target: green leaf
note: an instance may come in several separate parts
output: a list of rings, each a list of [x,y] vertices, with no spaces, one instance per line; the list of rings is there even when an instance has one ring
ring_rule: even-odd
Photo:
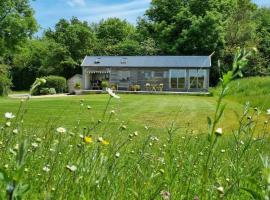
[[[3,181],[4,183],[8,183],[10,180],[6,172],[4,171],[6,170],[0,169],[0,181]]]
[[[247,188],[240,188],[243,190],[247,192],[256,200],[264,200],[264,199],[263,195],[257,192]]]
[[[131,192],[136,198],[139,198],[139,196],[137,192],[130,188],[126,189]]]

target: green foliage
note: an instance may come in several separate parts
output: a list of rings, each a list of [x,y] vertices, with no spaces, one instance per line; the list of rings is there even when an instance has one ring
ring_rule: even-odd
[[[104,89],[109,87],[109,82],[107,81],[102,81],[101,85],[102,89],[103,87]]]
[[[46,84],[44,86],[48,88],[55,88],[55,91],[58,93],[62,93],[66,91],[67,87],[67,83],[65,78],[64,77],[56,76],[48,76],[46,77],[42,77],[46,80]]]
[[[33,33],[37,31],[37,24],[34,18],[34,14],[33,10],[30,6],[29,0],[5,0],[0,2],[0,56],[14,52],[15,49],[22,44],[25,40],[33,35]]]
[[[9,74],[8,69],[6,65],[1,65],[0,63],[0,96],[5,96],[7,95],[10,88],[12,84],[10,78],[9,79]]]
[[[41,88],[39,92],[39,94],[44,95],[52,95],[56,94],[56,92],[55,88]]]
[[[266,109],[270,107],[270,95],[269,97],[270,91],[269,87],[270,83],[270,78],[268,77],[248,77],[250,78],[238,79],[237,79],[232,82],[231,81],[230,87],[227,91],[227,98],[241,103],[242,104],[249,102],[252,107],[259,107],[262,109]],[[213,90],[214,94],[217,95],[220,91],[220,86],[219,86]]]
[[[39,88],[44,85],[46,84],[46,79],[42,78],[36,78],[35,82],[33,83],[30,89],[30,95],[35,95],[39,94],[39,90],[40,92]]]
[[[66,91],[67,87],[66,79],[64,77],[54,76],[46,76],[48,77],[37,78],[35,82],[33,84],[30,90],[30,94],[32,95],[49,94],[62,93]]]
[[[75,82],[74,88],[78,90],[81,89],[81,84],[77,82],[76,84]]]
[[[125,40],[130,39],[133,37],[134,37],[135,32],[135,28],[125,20],[123,21],[118,18],[110,18],[106,20],[103,20],[98,24],[96,32],[98,38],[102,44],[110,45],[114,45]]]

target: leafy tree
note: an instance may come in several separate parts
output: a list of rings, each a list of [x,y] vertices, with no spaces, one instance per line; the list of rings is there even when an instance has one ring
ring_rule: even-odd
[[[131,39],[134,37],[136,29],[134,29],[136,28],[127,22],[127,21],[119,19],[120,18],[108,18],[110,19],[100,21],[96,28],[96,33],[97,37],[101,43],[108,45],[115,45],[126,40]]]
[[[262,62],[263,67],[259,69],[259,73],[262,75],[269,75],[270,71],[270,25],[270,8],[260,8],[256,11],[255,18],[257,25],[257,30],[256,30],[259,41],[258,49],[261,55],[260,57],[262,60],[261,64]]]
[[[0,96],[2,96],[7,95],[11,85],[11,81],[9,77],[9,73],[8,68],[6,65],[1,65],[0,63]]]
[[[14,51],[18,46],[25,42],[27,38],[31,37],[37,30],[37,24],[35,19],[33,15],[34,13],[32,8],[30,7],[29,0],[1,0],[0,3],[0,56],[2,56],[10,51]]]
[[[55,26],[55,30],[48,29],[45,33],[46,38],[54,41],[58,44],[56,49],[52,49],[52,52],[50,52],[46,61],[48,63],[43,66],[47,71],[47,68],[58,68],[56,69],[51,69],[55,74],[63,76],[67,78],[81,71],[80,65],[85,55],[89,55],[93,53],[93,49],[95,45],[96,41],[95,35],[92,29],[87,22],[80,22],[77,18],[73,18],[69,21],[65,20],[66,19],[61,19]],[[64,70],[57,71],[61,68],[63,66]]]

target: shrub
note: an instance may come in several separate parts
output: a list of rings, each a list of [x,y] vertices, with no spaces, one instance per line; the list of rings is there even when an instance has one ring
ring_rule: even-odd
[[[74,88],[78,90],[81,89],[81,84],[80,83],[76,83],[74,86]]]
[[[108,81],[102,81],[101,86],[103,88],[107,88],[109,85]]]
[[[67,87],[67,83],[65,78],[64,77],[56,76],[48,76],[43,78],[47,81],[46,82],[45,87],[50,88],[55,88],[56,93],[62,93],[66,91]]]
[[[130,90],[133,91],[140,91],[141,89],[140,85],[132,85],[131,87],[130,85]]]
[[[55,88],[41,88],[39,92],[39,94],[44,95],[52,95],[56,94],[56,92]]]

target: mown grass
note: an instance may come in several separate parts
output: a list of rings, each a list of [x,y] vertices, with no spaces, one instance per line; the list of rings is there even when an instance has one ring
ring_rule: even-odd
[[[124,121],[132,128],[140,129],[147,125],[161,131],[174,119],[177,113],[176,125],[180,127],[192,126],[194,130],[198,131],[201,130],[205,131],[207,128],[207,115],[213,115],[216,102],[216,97],[185,96],[156,95],[121,95],[121,100],[118,102],[113,102],[110,108],[116,110],[118,122]],[[96,120],[100,118],[108,100],[108,95],[86,95],[84,96],[64,97],[54,98],[32,99],[28,103],[24,122],[26,127],[35,127],[36,123],[40,127],[45,127],[49,124],[58,122],[57,123],[67,127],[72,127],[77,124],[79,118],[82,125],[85,125],[91,121],[91,118],[87,109],[85,109],[88,105],[93,108],[91,111]],[[220,124],[228,131],[233,127],[237,126],[236,117],[235,112],[240,112],[243,106],[238,103],[228,101],[228,111]],[[4,98],[0,100],[0,113],[11,112],[16,113],[21,100],[17,99]],[[84,98],[83,106],[82,108],[79,101]],[[83,108],[83,112],[78,111]],[[1,118],[0,122],[4,120]]]

